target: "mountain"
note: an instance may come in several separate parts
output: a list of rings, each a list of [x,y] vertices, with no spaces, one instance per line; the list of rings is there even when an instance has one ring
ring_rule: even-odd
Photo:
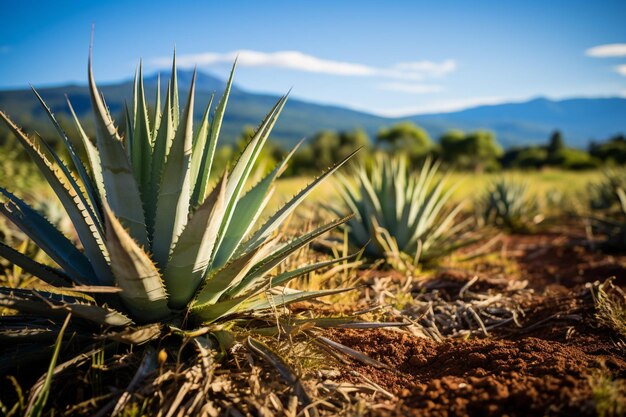
[[[616,98],[589,98],[556,101],[540,98],[526,102],[481,106],[455,112],[412,116],[398,119],[382,117],[337,106],[323,105],[290,98],[273,132],[272,138],[283,145],[290,145],[305,137],[310,137],[320,130],[346,130],[358,127],[365,129],[372,137],[382,127],[404,120],[411,120],[425,128],[434,138],[438,137],[446,130],[453,128],[468,130],[483,128],[493,130],[504,147],[545,142],[553,130],[560,128],[569,146],[585,147],[591,139],[605,139],[614,134],[626,132],[626,99]],[[252,93],[233,86],[222,129],[222,144],[234,141],[246,124],[257,126],[279,97],[273,95]],[[30,90],[0,90],[0,108],[8,113],[20,124],[43,135],[52,135],[46,115]],[[84,122],[88,131],[92,126],[89,94],[86,86],[67,85],[56,87],[46,87],[38,90],[59,119],[69,121],[70,116],[65,99],[67,93],[78,115]],[[133,84],[132,80],[100,86],[111,112],[119,121],[123,120],[124,103],[130,103]],[[219,97],[225,86],[224,81],[209,74],[198,72],[196,86],[196,103],[195,118],[200,119],[212,93]],[[156,95],[157,75],[152,75],[145,78],[145,86],[147,97],[152,100]],[[181,94],[188,90],[191,78],[191,71],[179,71],[178,76]],[[162,95],[165,94],[169,73],[161,74]],[[183,104],[186,97],[181,95],[180,99]]]
[[[626,132],[626,98],[580,98],[555,101],[544,98],[537,98],[526,102],[481,106],[455,112],[438,114],[422,115],[410,117],[412,121],[425,126],[431,125],[431,131],[437,128],[455,128],[466,130],[486,128],[496,132],[499,142],[506,147],[518,145],[545,142],[550,133],[557,129],[561,130],[569,146],[586,147],[591,139],[603,140],[613,135]]]
[[[310,103],[294,99],[290,99],[272,133],[272,139],[287,146],[324,129],[337,130],[346,130],[358,127],[364,128],[369,134],[374,135],[381,126],[392,122],[388,119],[335,106],[330,106]],[[222,143],[232,143],[242,131],[245,125],[257,126],[277,101],[277,96],[247,92],[233,85],[225,115],[221,133]],[[0,108],[20,124],[43,135],[54,134],[50,129],[50,125],[44,110],[30,90],[0,90]],[[59,119],[69,121],[71,117],[64,94],[67,94],[76,112],[88,131],[93,128],[89,92],[87,86],[68,85],[57,87],[41,88],[37,90]],[[122,123],[125,103],[132,103],[133,80],[128,80],[121,83],[102,85],[100,89],[111,112],[118,123]],[[201,118],[212,94],[216,93],[214,108],[225,87],[225,82],[211,75],[199,72],[197,77],[194,115],[197,121]],[[181,107],[184,103],[191,79],[191,71],[178,71],[178,77]],[[156,95],[157,75],[146,77],[144,82],[147,98],[153,103]],[[162,101],[166,90],[169,73],[161,74]]]

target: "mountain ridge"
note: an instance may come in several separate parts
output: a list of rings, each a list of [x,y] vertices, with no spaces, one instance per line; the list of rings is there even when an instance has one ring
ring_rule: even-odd
[[[538,97],[522,102],[482,105],[456,111],[424,114],[401,117],[386,117],[330,104],[321,104],[293,98],[289,100],[273,133],[272,138],[283,145],[290,145],[321,130],[345,130],[362,127],[372,138],[381,127],[409,119],[425,128],[435,140],[447,129],[471,130],[486,129],[494,131],[499,141],[505,148],[533,144],[545,143],[551,132],[557,129],[561,130],[568,144],[577,147],[586,147],[590,140],[603,140],[613,135],[626,132],[626,99],[617,97],[597,98],[573,98],[555,100],[544,97]],[[252,93],[233,84],[223,126],[224,143],[232,143],[247,124],[256,126],[277,100],[279,96],[266,93]],[[0,108],[14,117],[17,122],[46,134],[49,128],[44,112],[29,89],[0,90]],[[64,94],[69,97],[80,118],[90,127],[90,102],[87,86],[76,83],[38,88],[39,92],[56,114],[63,118],[70,118]],[[211,74],[198,71],[196,83],[196,107],[194,116],[198,119],[202,116],[211,94],[221,95],[226,84],[223,80]],[[133,80],[105,83],[100,88],[112,113],[117,116],[122,114],[125,103],[131,103]],[[148,100],[152,103],[156,94],[157,76],[156,72],[143,78]],[[191,79],[191,71],[179,70],[177,74],[182,104]],[[166,90],[169,71],[160,73],[162,95]]]

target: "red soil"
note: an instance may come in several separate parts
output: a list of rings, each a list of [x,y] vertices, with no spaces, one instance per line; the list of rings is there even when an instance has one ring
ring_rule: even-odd
[[[358,350],[387,365],[390,369],[378,369],[358,363],[346,369],[344,377],[349,380],[359,379],[351,371],[357,371],[396,396],[388,409],[380,408],[371,411],[372,415],[397,416],[488,416],[598,415],[591,380],[600,373],[620,381],[622,391],[626,377],[626,356],[622,336],[595,321],[593,300],[583,283],[616,276],[616,284],[623,286],[626,281],[626,256],[608,256],[590,249],[576,236],[565,237],[561,234],[538,235],[504,237],[500,254],[518,265],[519,277],[504,277],[501,270],[482,264],[478,283],[471,289],[498,288],[510,280],[526,279],[535,292],[526,306],[526,314],[521,329],[512,327],[500,330],[490,339],[447,340],[440,343],[416,337],[405,332],[388,330],[354,331],[335,331],[332,336],[337,341]],[[474,274],[446,270],[431,284],[454,293]]]

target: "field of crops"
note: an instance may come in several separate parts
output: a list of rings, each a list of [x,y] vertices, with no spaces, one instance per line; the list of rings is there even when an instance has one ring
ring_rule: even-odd
[[[27,167],[7,168],[1,182],[0,263],[0,411],[4,416],[309,416],[624,415],[626,370],[626,170],[615,168],[602,171],[572,172],[554,170],[479,174],[451,171],[432,159],[413,165],[401,155],[379,154],[365,165],[350,165],[350,156],[316,177],[279,179],[291,155],[268,172],[255,172],[256,163],[287,98],[279,100],[226,173],[211,172],[230,86],[197,126],[193,126],[194,80],[188,96],[178,97],[176,71],[154,114],[146,105],[141,77],[136,81],[133,107],[129,105],[125,128],[117,128],[95,84],[90,68],[90,90],[96,125],[95,138],[86,135],[76,117],[77,138],[70,140],[51,112],[43,105],[65,148],[62,157],[44,140],[23,132],[2,109],[0,116],[42,176],[36,181]]]

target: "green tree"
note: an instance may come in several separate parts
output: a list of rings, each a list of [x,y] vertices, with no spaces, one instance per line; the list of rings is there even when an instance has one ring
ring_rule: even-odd
[[[362,128],[349,131],[337,132],[328,130],[319,132],[314,136],[308,144],[304,144],[294,156],[293,162],[290,167],[287,173],[293,175],[309,172],[323,170],[331,166],[359,148],[365,148],[352,158],[352,163],[362,160],[368,156],[369,138],[366,132]]]
[[[555,130],[550,137],[548,145],[547,150],[549,157],[556,155],[557,153],[565,148],[565,143],[561,133],[559,130]]]
[[[351,131],[345,131],[340,133],[340,144],[334,155],[334,161],[341,160],[357,149],[364,148],[355,156],[354,160],[361,160],[366,157],[370,141],[366,132],[362,128],[358,128]]]
[[[626,163],[626,136],[622,134],[615,136],[604,142],[600,143],[592,142],[589,147],[589,153],[594,157],[604,162],[612,165],[617,164],[621,165]]]
[[[509,167],[529,169],[531,168],[538,169],[543,167],[546,163],[548,156],[548,151],[543,147],[535,146],[525,147],[507,151],[502,159],[502,163],[505,167]]]
[[[443,159],[454,164],[459,168],[470,169],[477,171],[496,168],[498,165],[498,158],[503,155],[503,150],[497,142],[495,136],[492,132],[484,130],[479,130],[472,132],[466,134],[456,130],[448,132],[442,136],[440,141],[442,150],[441,150]]]
[[[553,159],[553,163],[558,166],[565,169],[579,170],[596,168],[599,164],[598,160],[594,158],[586,151],[572,148],[564,148],[555,155]]]
[[[461,159],[465,152],[465,140],[466,136],[465,133],[459,130],[454,129],[446,132],[440,137],[441,156],[444,161],[451,163],[456,163]]]
[[[400,152],[405,153],[414,161],[422,158],[432,150],[433,146],[432,140],[425,130],[411,122],[399,122],[389,128],[384,128],[380,130],[377,136],[377,143],[388,146],[392,152],[396,153]]]
[[[312,167],[317,169],[318,167],[326,168],[332,165],[334,160],[334,155],[336,155],[337,151],[341,144],[341,139],[338,132],[326,130],[328,131],[322,131],[315,135],[311,142],[312,153],[313,155]]]
[[[478,130],[467,135],[466,139],[468,152],[472,160],[472,168],[477,171],[481,171],[492,166],[497,163],[497,158],[503,155],[503,148],[497,143],[496,138],[494,133],[486,130]]]
[[[551,135],[549,139],[548,145],[546,146],[547,156],[547,161],[548,165],[560,165],[563,159],[558,156],[562,153],[567,149],[562,135],[560,131],[556,129]]]

